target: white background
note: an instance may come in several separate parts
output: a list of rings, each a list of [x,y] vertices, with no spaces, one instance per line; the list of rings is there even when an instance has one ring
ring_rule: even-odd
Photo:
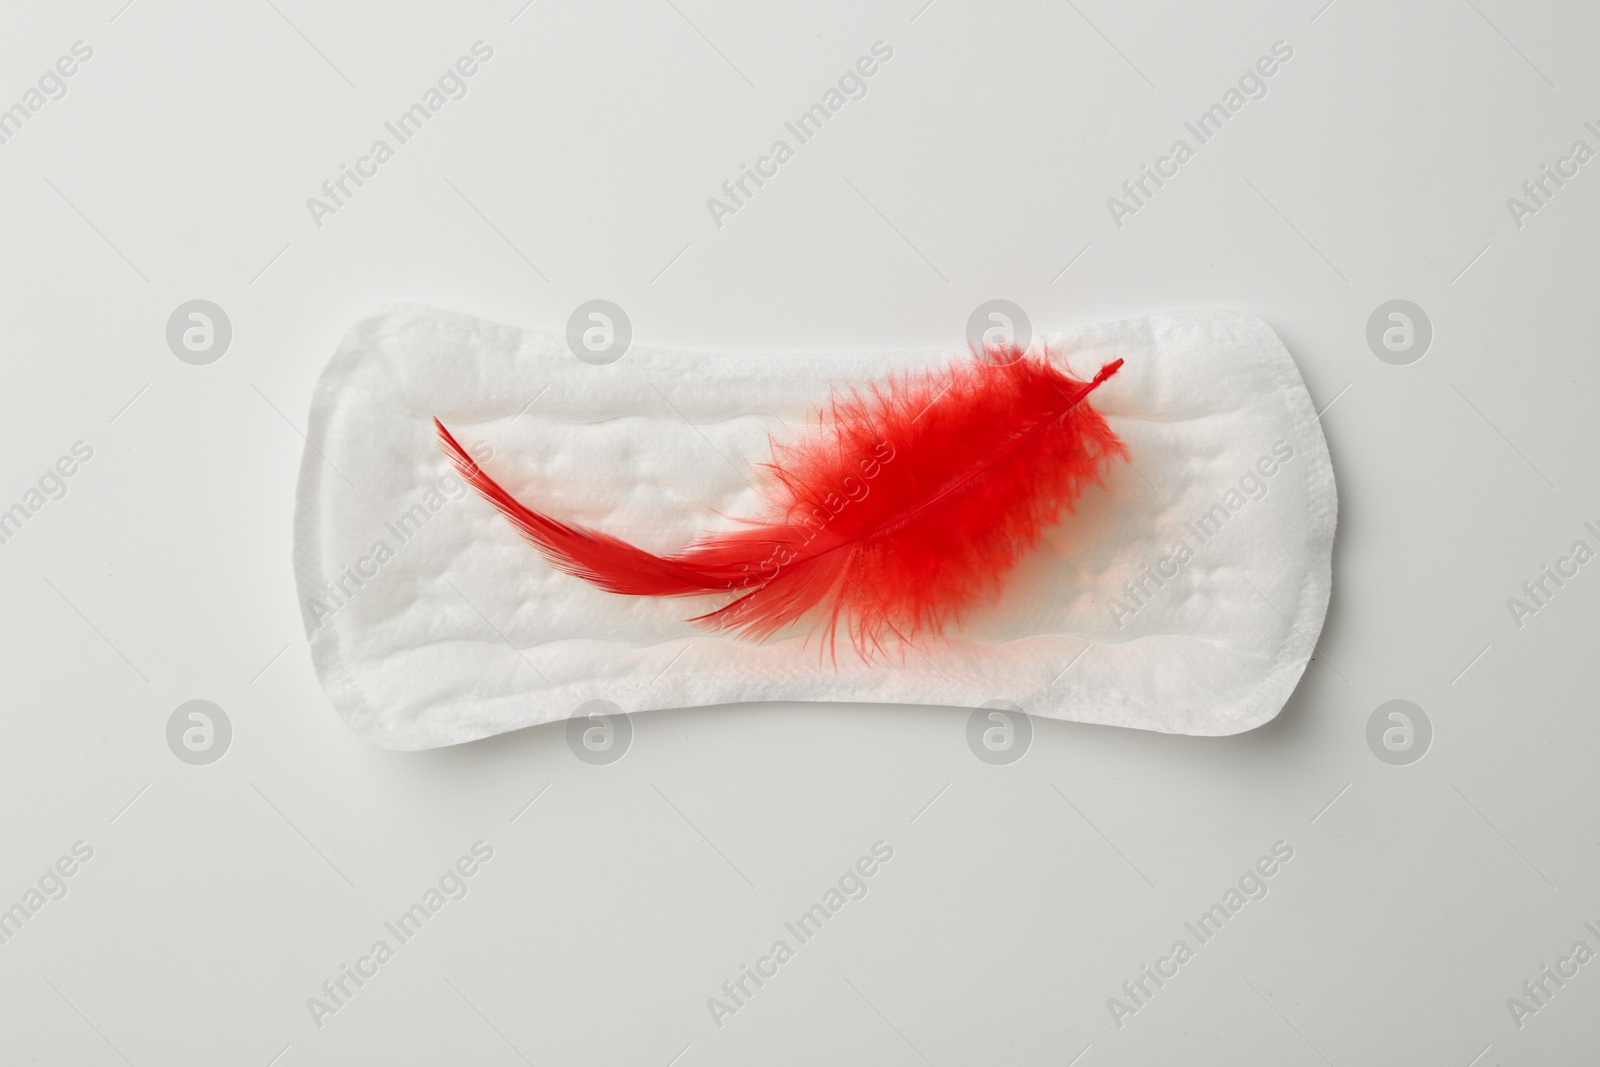
[[[0,660],[4,697],[0,908],[18,900],[79,839],[94,855],[0,952],[0,1062],[61,1064],[919,1064],[1519,1064],[1583,1062],[1597,1053],[1600,962],[1589,963],[1518,1029],[1505,1002],[1600,921],[1593,651],[1600,563],[1590,563],[1519,630],[1505,602],[1600,519],[1594,463],[1594,281],[1600,162],[1591,162],[1519,229],[1505,201],[1600,121],[1593,9],[1502,0],[1205,5],[903,3],[766,6],[695,0],[425,4],[114,1],[7,7],[0,17],[0,106],[8,106],[79,39],[94,55],[0,150],[3,233],[0,509],[16,502],[77,439],[95,454],[0,552]],[[577,761],[559,724],[429,754],[378,751],[341,725],[312,675],[290,575],[291,505],[311,384],[348,323],[385,302],[411,299],[553,332],[596,296],[622,304],[641,343],[725,349],[960,347],[968,313],[991,297],[1017,301],[1040,331],[1184,306],[1246,308],[1279,330],[1323,415],[1342,498],[1333,602],[1318,654],[1278,720],[1234,739],[1194,739],[1041,721],[1021,762],[990,767],[968,751],[961,711],[769,705],[638,715],[627,756],[605,768]],[[895,848],[864,900],[851,904],[719,1030],[705,1004],[878,839]],[[736,215],[715,227],[704,203],[880,39],[894,59]],[[495,56],[344,208],[315,227],[305,203],[479,39]],[[495,858],[320,1029],[306,1003],[478,839]],[[1279,839],[1295,858],[1120,1030],[1106,1004]],[[1136,216],[1115,225],[1105,203],[1281,39],[1294,57]],[[1365,741],[1372,710],[1394,697],[1420,704],[1435,727],[1431,750],[1409,767],[1381,763]],[[1367,348],[1367,316],[1393,297],[1422,305],[1436,336],[1420,362],[1393,367]],[[220,362],[192,367],[166,347],[167,316],[195,297],[224,307],[235,337]],[[219,763],[191,767],[167,748],[167,717],[196,697],[225,708],[235,735]]]

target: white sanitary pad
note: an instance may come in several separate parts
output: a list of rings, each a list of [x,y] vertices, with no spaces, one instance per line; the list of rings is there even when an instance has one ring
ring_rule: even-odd
[[[431,421],[437,415],[503,486],[534,508],[665,554],[758,509],[752,466],[768,458],[767,435],[798,429],[835,386],[964,357],[964,352],[752,354],[671,351],[635,345],[617,362],[597,366],[574,357],[564,337],[424,307],[396,306],[354,325],[317,383],[297,497],[294,568],[315,666],[335,707],[355,731],[391,749],[430,749],[572,716],[587,700],[606,699],[626,712],[753,701],[818,700],[974,707],[1004,699],[1035,716],[1201,735],[1235,734],[1276,716],[1304,671],[1326,615],[1337,499],[1326,445],[1301,376],[1276,334],[1257,317],[1233,312],[1177,312],[1037,337],[1083,378],[1116,356],[1127,362],[1091,399],[1131,451],[1009,577],[1003,597],[966,618],[960,631],[868,665],[841,647],[836,667],[799,636],[756,645],[701,630],[685,620],[727,599],[622,598],[552,569],[495,509],[464,486],[437,447]]]

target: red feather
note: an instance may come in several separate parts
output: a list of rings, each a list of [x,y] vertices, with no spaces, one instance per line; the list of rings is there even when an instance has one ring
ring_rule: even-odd
[[[658,556],[597,531],[568,524],[522,505],[480,468],[436,418],[440,443],[464,479],[510,519],[551,565],[612,593],[640,596],[682,596],[742,590],[743,595],[693,621],[758,640],[811,616],[830,648],[842,624],[858,653],[869,660],[892,635],[903,641],[943,631],[968,609],[999,594],[1005,577],[1115,457],[1126,459],[1127,451],[1086,397],[1123,364],[1118,358],[1086,383],[1016,348],[991,348],[982,355],[943,369],[903,375],[835,395],[810,432],[791,444],[773,443],[765,484],[766,514],[741,530],[706,536],[676,555]]]

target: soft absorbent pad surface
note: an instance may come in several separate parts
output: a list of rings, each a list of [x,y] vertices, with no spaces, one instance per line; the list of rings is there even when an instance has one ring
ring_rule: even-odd
[[[386,747],[422,750],[570,717],[588,700],[606,700],[627,712],[756,701],[817,700],[976,707],[1003,699],[1036,716],[1209,736],[1245,731],[1276,716],[1306,667],[1326,615],[1337,500],[1327,448],[1306,388],[1284,345],[1260,318],[1233,312],[1174,312],[1035,338],[1082,378],[1117,356],[1126,364],[1092,399],[1130,452],[1010,575],[1000,598],[965,617],[960,628],[866,664],[842,646],[835,662],[802,634],[757,645],[703,631],[686,620],[728,599],[618,597],[551,568],[493,507],[466,488],[438,449],[431,420],[437,415],[486,470],[519,499],[549,514],[664,554],[759,510],[755,466],[769,458],[768,438],[799,431],[835,388],[966,357],[964,352],[710,353],[632,346],[618,362],[597,366],[574,357],[564,337],[424,307],[397,306],[355,324],[316,385],[297,497],[295,573],[315,666],[333,704],[354,730]]]

